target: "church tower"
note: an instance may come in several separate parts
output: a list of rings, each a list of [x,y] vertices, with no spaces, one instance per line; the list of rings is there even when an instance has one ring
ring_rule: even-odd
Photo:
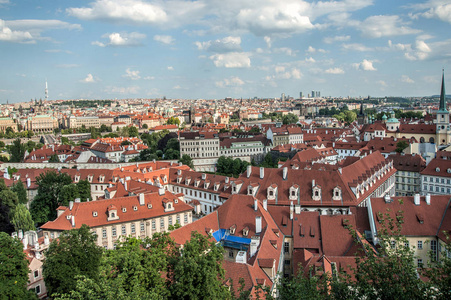
[[[439,145],[445,145],[450,143],[450,138],[451,132],[449,122],[449,111],[447,110],[446,99],[445,87],[444,76],[444,71],[442,71],[442,78],[440,98],[440,104],[438,112],[437,110],[436,123],[436,135],[437,139],[436,144]]]

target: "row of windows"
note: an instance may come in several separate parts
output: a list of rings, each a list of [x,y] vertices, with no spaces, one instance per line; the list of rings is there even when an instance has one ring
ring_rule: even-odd
[[[164,230],[165,229],[165,225],[164,218],[160,218],[160,230]],[[113,237],[117,237],[117,229],[114,225],[111,229],[111,233]],[[131,234],[135,234],[136,230],[135,223],[131,223],[130,228]],[[121,235],[127,235],[126,226],[127,225],[121,225]],[[140,231],[141,233],[145,232],[145,223],[141,221],[140,226]],[[107,238],[107,229],[103,227],[102,232],[102,238]],[[168,225],[173,225],[173,216],[168,216]],[[152,230],[156,230],[156,221],[154,218],[152,221]],[[184,223],[187,224],[188,222],[188,214],[184,214]],[[181,224],[180,219],[180,215],[176,215],[176,223],[177,223]]]
[[[451,179],[448,179],[435,177],[435,183],[448,184],[448,185],[451,184]],[[434,177],[432,177],[424,176],[423,179],[424,182],[434,182]]]
[[[435,189],[433,185],[429,185],[429,187],[428,189],[428,185],[424,184],[423,187],[423,191],[428,191],[432,192],[445,194],[446,191],[446,194],[451,194],[451,188],[447,188],[443,187],[435,186]]]

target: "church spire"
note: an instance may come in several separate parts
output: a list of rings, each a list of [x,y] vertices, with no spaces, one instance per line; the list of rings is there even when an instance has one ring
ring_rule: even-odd
[[[442,70],[442,83],[441,88],[440,101],[440,105],[439,110],[442,111],[447,111],[446,104],[446,95],[445,91],[444,74],[444,70]]]

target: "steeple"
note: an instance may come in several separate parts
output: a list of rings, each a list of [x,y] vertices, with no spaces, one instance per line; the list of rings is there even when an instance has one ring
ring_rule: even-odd
[[[446,95],[445,91],[444,74],[444,70],[442,70],[442,82],[441,89],[440,100],[440,104],[439,111],[447,111],[446,104]]]

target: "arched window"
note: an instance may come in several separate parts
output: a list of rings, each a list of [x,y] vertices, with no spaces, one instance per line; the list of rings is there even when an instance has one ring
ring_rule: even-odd
[[[429,143],[435,143],[435,139],[432,137],[429,138]]]
[[[424,137],[421,137],[420,139],[420,143],[424,143],[425,141]]]

